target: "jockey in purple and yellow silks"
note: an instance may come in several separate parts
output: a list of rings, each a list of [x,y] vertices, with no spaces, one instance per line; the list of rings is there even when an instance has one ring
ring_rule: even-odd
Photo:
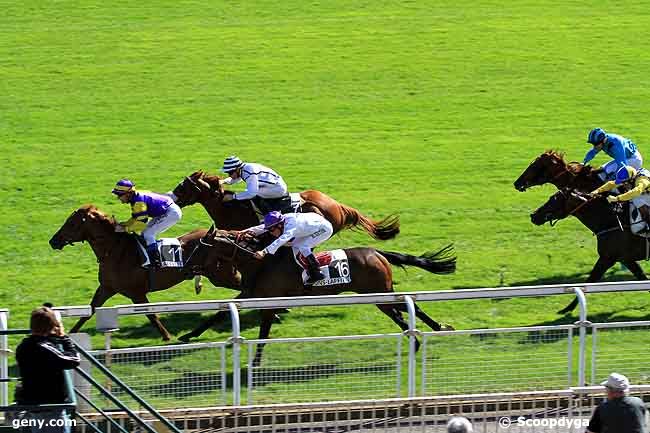
[[[178,222],[182,216],[182,211],[169,196],[146,191],[136,191],[134,183],[126,178],[118,181],[112,191],[122,203],[127,203],[131,204],[132,215],[130,219],[117,225],[115,230],[119,232],[128,232],[141,233],[147,245],[147,252],[150,256],[153,267],[160,267],[160,256],[156,244],[156,235],[166,230]]]
[[[623,166],[617,171],[615,181],[610,181],[590,193],[593,197],[602,193],[611,191],[623,184],[627,184],[630,188],[627,192],[616,195],[608,195],[606,198],[609,203],[628,201],[632,201],[646,223],[650,225],[650,209],[645,198],[640,196],[650,193],[650,171],[643,168],[637,170],[631,166]]]

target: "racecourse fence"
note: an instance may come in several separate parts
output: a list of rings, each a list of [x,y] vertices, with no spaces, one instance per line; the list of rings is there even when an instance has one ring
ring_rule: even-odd
[[[411,433],[415,431],[430,433],[446,433],[446,424],[451,416],[465,416],[472,422],[475,433],[517,432],[534,433],[565,432],[583,433],[595,408],[605,396],[603,387],[575,387],[564,389],[532,392],[500,393],[393,399],[342,401],[322,403],[249,405],[234,407],[212,407],[161,411],[163,416],[175,423],[176,427],[187,433],[269,433],[324,432],[374,432]],[[650,403],[650,386],[631,386],[630,394]],[[113,412],[112,416],[131,431],[128,419],[121,412]],[[94,414],[85,414],[88,419],[101,421],[100,417]],[[92,431],[85,427],[79,430],[84,433]],[[110,428],[102,431],[113,432]]]
[[[585,385],[588,378],[593,384],[613,370],[629,375],[635,384],[650,384],[650,363],[644,355],[647,347],[650,322],[633,322],[594,324],[587,322],[587,305],[582,290],[592,293],[648,290],[649,283],[643,282],[593,284],[581,286],[568,285],[391,294],[237,300],[129,305],[98,309],[98,328],[106,333],[106,349],[91,352],[139,394],[159,408],[256,405],[278,403],[308,403],[363,399],[414,398],[418,396],[472,394],[491,392],[531,392]],[[284,339],[248,340],[239,336],[239,311],[246,309],[281,308],[325,305],[376,304],[405,302],[409,312],[409,330],[401,334],[313,337]],[[580,321],[570,325],[433,332],[422,333],[416,328],[413,302],[530,296],[558,295],[576,292],[580,301]],[[119,330],[119,316],[158,313],[177,313],[216,310],[230,312],[233,324],[232,338],[219,342],[114,349],[110,347],[110,336]],[[87,307],[58,308],[61,314],[68,317],[90,313]],[[267,344],[261,364],[253,365],[252,358],[259,343]],[[415,349],[416,336],[423,343],[419,353]],[[291,356],[298,351],[302,356]]]

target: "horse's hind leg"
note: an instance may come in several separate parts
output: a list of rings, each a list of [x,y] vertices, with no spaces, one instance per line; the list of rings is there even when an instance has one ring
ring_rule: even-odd
[[[646,280],[648,279],[644,272],[638,263],[635,261],[629,260],[631,261],[622,261],[623,264],[632,272],[636,279],[642,281],[642,280]]]
[[[589,283],[600,281],[607,270],[613,266],[616,262],[616,260],[606,257],[599,257],[590,274],[586,282]],[[563,309],[557,312],[560,314],[565,314],[571,311],[573,311],[578,304],[578,298],[576,297],[572,302]]]
[[[378,309],[388,316],[392,320],[404,331],[409,331],[409,325],[404,319],[401,313],[398,308],[399,304],[382,304],[376,305]],[[416,350],[419,350],[420,344],[419,340],[416,337]]]
[[[216,324],[225,320],[229,317],[229,311],[220,311],[215,314],[203,322],[192,331],[181,336],[178,339],[183,342],[189,342],[190,339],[198,337],[204,333],[207,330]],[[245,297],[243,293],[241,293],[234,299],[240,299]]]
[[[434,320],[429,316],[422,310],[421,310],[417,304],[414,304],[416,317],[421,320],[434,331],[441,331],[442,327],[439,323]],[[395,304],[395,307],[400,311],[405,312],[409,312],[405,304]],[[446,325],[447,328],[452,328],[448,325]]]
[[[100,285],[97,289],[92,299],[90,304],[92,312],[91,316],[85,317],[80,318],[77,322],[72,328],[69,332],[74,333],[78,332],[81,328],[94,314],[96,308],[101,306],[116,293],[108,290],[105,287]]]

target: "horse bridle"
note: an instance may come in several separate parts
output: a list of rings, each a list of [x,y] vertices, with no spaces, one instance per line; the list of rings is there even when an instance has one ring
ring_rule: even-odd
[[[577,212],[582,208],[593,201],[599,197],[594,197],[586,198],[573,192],[568,194],[573,194],[583,201],[566,215],[568,216],[573,215]],[[597,237],[603,234],[618,230],[623,231],[623,226],[617,213],[616,218],[619,226],[612,227],[598,232],[593,232],[593,235]],[[549,220],[549,224],[553,227],[560,219],[554,220]],[[561,195],[567,194],[564,191],[560,190]]]
[[[239,251],[242,251],[246,253],[251,256],[255,255],[255,251],[253,251],[240,245],[239,245],[237,241],[233,240],[226,236],[216,235],[215,240],[218,236],[219,239],[224,240],[229,243],[234,247],[233,252],[230,258],[224,260],[231,262],[234,261]],[[214,247],[215,245],[208,242],[201,238],[199,241],[201,244],[210,247]]]

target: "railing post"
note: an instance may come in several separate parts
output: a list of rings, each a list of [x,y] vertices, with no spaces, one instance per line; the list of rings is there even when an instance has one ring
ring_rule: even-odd
[[[8,339],[7,335],[0,335],[0,378],[4,379],[8,379],[8,358],[9,354]],[[4,381],[0,383],[0,406],[7,406],[9,401],[8,394],[8,382]],[[4,331],[8,330],[8,317],[9,311],[3,308],[0,312],[0,330]]]
[[[578,287],[574,287],[573,290],[578,300],[580,311],[579,320],[576,324],[579,328],[579,354],[578,377],[578,386],[581,387],[585,385],[585,379],[586,371],[585,373],[586,347],[586,328],[591,325],[587,320],[587,303],[586,298],[582,289]]]
[[[240,405],[241,395],[241,376],[240,353],[240,345],[241,341],[239,316],[237,306],[233,303],[228,303],[231,318],[232,328],[232,337],[231,339],[233,347],[233,405],[236,406]]]
[[[417,331],[415,325],[415,306],[413,300],[410,296],[405,296],[404,299],[406,304],[409,317],[409,322],[408,320],[409,327],[407,334],[409,337],[408,366],[408,397],[411,398],[415,397],[416,391],[416,370],[415,372],[416,364],[416,339]]]

